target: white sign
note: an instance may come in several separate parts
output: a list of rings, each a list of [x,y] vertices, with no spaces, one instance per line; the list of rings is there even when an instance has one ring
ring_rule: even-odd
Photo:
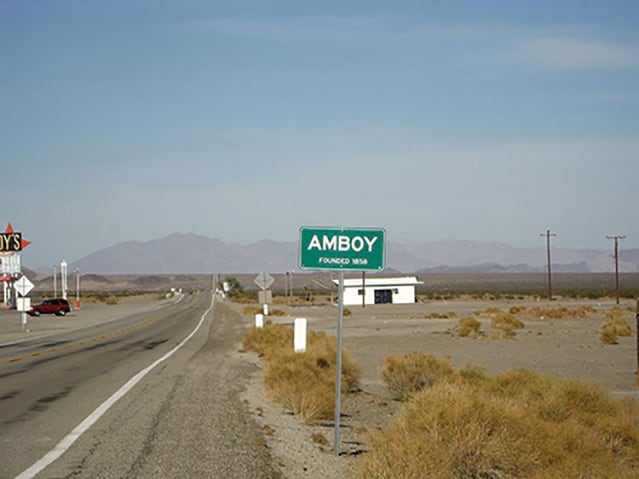
[[[21,271],[21,258],[20,254],[14,253],[9,254],[3,253],[0,256],[0,274],[11,274],[18,275]]]
[[[31,308],[31,298],[25,297],[21,298],[16,298],[16,307],[17,311],[21,312],[25,312],[30,310]]]
[[[254,283],[259,287],[262,289],[266,289],[273,284],[274,280],[274,279],[270,274],[266,272],[262,272],[254,279]]]
[[[21,296],[25,296],[33,289],[34,285],[26,276],[22,276],[22,277],[14,283],[14,288]]]

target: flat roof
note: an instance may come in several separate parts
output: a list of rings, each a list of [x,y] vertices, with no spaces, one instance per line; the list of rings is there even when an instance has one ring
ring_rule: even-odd
[[[374,287],[385,286],[389,287],[406,286],[414,286],[422,284],[424,283],[418,280],[417,277],[411,276],[413,277],[400,277],[378,278],[366,278],[363,284],[367,287]],[[348,279],[344,279],[344,288],[353,287],[362,287],[362,278],[350,278]],[[339,285],[339,280],[331,280],[337,285]]]

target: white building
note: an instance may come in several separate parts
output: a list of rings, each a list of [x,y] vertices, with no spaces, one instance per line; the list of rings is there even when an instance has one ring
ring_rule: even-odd
[[[362,289],[362,278],[353,278],[344,280],[344,305],[362,305],[362,300],[363,288],[365,291],[365,305],[380,304],[411,304],[416,302],[415,286],[424,283],[413,276],[414,277],[378,278],[365,278],[364,285]],[[336,285],[340,285],[338,280],[332,280]]]

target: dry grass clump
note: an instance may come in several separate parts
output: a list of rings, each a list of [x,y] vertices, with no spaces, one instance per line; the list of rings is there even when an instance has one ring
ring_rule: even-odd
[[[285,407],[301,417],[305,423],[310,424],[320,419],[331,419],[334,414],[334,401],[336,370],[336,338],[318,334],[310,334],[306,353],[294,353],[291,347],[278,351],[271,356],[265,366],[265,384],[271,396]],[[361,369],[352,359],[348,351],[344,350],[342,354],[342,391],[347,392],[355,390],[358,386],[361,375]]]
[[[515,370],[496,377],[470,381],[461,379],[440,382],[411,396],[390,428],[370,433],[371,452],[363,457],[358,465],[357,477],[366,478],[583,478],[636,478],[639,465],[639,402],[623,403],[611,398],[599,387],[578,381],[547,378],[528,371]]]
[[[306,353],[297,353],[293,352],[293,330],[287,326],[270,324],[262,328],[252,328],[245,332],[242,342],[243,349],[255,351],[265,358],[265,383],[270,395],[293,413],[300,416],[305,423],[311,423],[319,419],[330,419],[334,413],[334,401],[337,351],[336,338],[312,331],[308,332]],[[357,389],[361,375],[361,368],[353,361],[347,349],[342,350],[342,391],[348,392]]]
[[[458,336],[463,337],[467,337],[476,338],[482,336],[481,324],[480,321],[472,317],[466,317],[459,320],[456,328],[456,332]]]
[[[527,312],[533,317],[538,318],[555,319],[578,318],[584,318],[591,314],[598,312],[594,307],[588,306],[580,306],[571,308],[562,306],[554,308],[540,307],[533,307],[528,309]]]
[[[263,306],[248,305],[250,306],[243,306],[241,314],[244,315],[249,315],[249,316],[257,314],[263,314]],[[288,315],[285,311],[273,308],[269,310],[269,316],[286,316]]]
[[[615,308],[605,313],[606,322],[602,324],[600,331],[599,337],[601,344],[618,344],[618,336],[627,337],[632,335],[632,328],[630,324],[624,316],[624,312],[620,308]]]
[[[495,331],[492,336],[499,339],[508,339],[515,336],[515,329],[524,329],[524,323],[518,319],[512,314],[508,312],[499,312],[492,315],[491,326]]]
[[[242,351],[253,351],[257,353],[261,356],[264,356],[275,351],[288,347],[293,344],[294,333],[292,329],[283,325],[273,324],[267,324],[262,328],[258,328],[254,327],[246,331],[242,338]]]
[[[525,306],[513,306],[509,309],[509,313],[514,315],[526,313],[527,309],[527,307]]]
[[[431,312],[433,313],[427,313],[423,315],[424,320],[425,319],[453,319],[457,317],[457,315],[455,312],[441,313]]]
[[[396,356],[385,357],[380,367],[380,373],[389,390],[400,400],[406,400],[415,393],[429,387],[447,378],[451,378],[454,372],[448,361],[440,360],[431,355],[426,353],[413,352],[400,357]]]

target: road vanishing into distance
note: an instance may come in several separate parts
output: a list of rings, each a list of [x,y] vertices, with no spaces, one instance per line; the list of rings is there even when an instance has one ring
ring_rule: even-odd
[[[81,329],[67,330],[41,338],[0,345],[0,478],[28,477],[49,478],[178,478],[279,478],[258,427],[238,396],[256,366],[240,358],[236,350],[244,327],[240,316],[222,302],[213,302],[210,291],[182,296],[179,301],[150,304],[147,310]]]

